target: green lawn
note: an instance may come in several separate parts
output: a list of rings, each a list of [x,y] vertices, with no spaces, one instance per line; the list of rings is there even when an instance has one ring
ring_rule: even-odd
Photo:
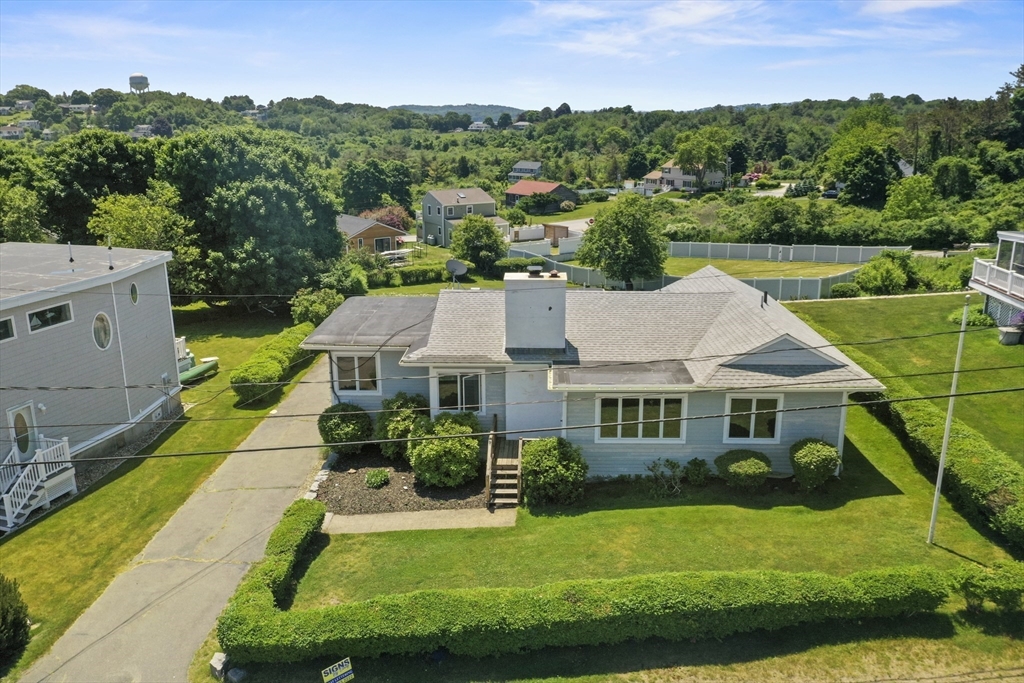
[[[0,541],[0,572],[19,581],[33,623],[39,624],[25,653],[10,671],[0,668],[0,675],[19,676],[31,662],[43,654],[141,550],[189,496],[221,463],[225,456],[212,456],[128,461],[74,501],[59,508],[36,523]],[[176,334],[188,336],[188,345],[197,357],[220,356],[221,372],[183,394],[183,402],[200,404],[186,412],[187,418],[166,430],[144,453],[228,449],[237,446],[259,422],[255,419],[208,422],[189,422],[194,418],[265,415],[273,406],[244,409],[234,407],[235,395],[227,389],[229,370],[244,361],[258,345],[290,323],[288,316],[259,314],[226,316],[201,304],[175,309]]]
[[[865,300],[828,300],[787,304],[793,311],[851,341],[915,335],[956,330],[957,326],[946,321],[948,313],[962,308],[964,293],[947,295]],[[955,415],[982,433],[996,446],[1024,464],[1024,393],[1009,394],[967,397],[956,400]],[[962,365],[964,369],[1017,366],[1011,369],[961,374],[958,391],[965,392],[1007,387],[1024,387],[1024,346],[1000,346],[996,329],[975,330],[968,327]],[[958,335],[950,334],[930,338],[914,339],[858,346],[859,350],[878,360],[893,374],[903,374],[953,370]],[[949,394],[951,374],[906,378],[915,389],[924,394]],[[944,398],[934,402],[944,410],[948,404]],[[979,304],[981,296],[973,293],[972,301]]]
[[[570,212],[562,212],[554,214],[527,214],[533,219],[532,223],[556,223],[563,220],[569,220],[594,217],[602,210],[610,205],[609,202],[614,201],[614,197],[610,197],[608,201],[604,202],[594,202],[582,205]]]
[[[780,262],[763,260],[745,260],[682,258],[669,257],[664,266],[666,274],[678,276],[688,275],[708,265],[712,265],[722,271],[735,277],[817,277],[833,275],[855,269],[857,265],[847,264],[809,262]]]
[[[293,610],[427,588],[490,586],[527,586],[569,578],[607,578],[657,571],[769,568],[842,574],[866,568],[918,563],[949,568],[966,559],[987,563],[1007,556],[942,502],[936,547],[925,544],[932,490],[893,435],[863,409],[850,409],[845,475],[821,494],[801,495],[786,487],[754,495],[735,494],[719,485],[689,490],[679,499],[652,499],[630,484],[607,483],[591,488],[584,508],[534,513],[520,509],[516,527],[323,536],[297,586]],[[417,658],[391,657],[353,662],[361,680],[505,680],[597,681],[602,680],[833,680],[863,671],[863,678],[913,673],[925,666],[933,674],[1017,666],[1024,655],[1024,627],[1010,619],[984,614],[984,623],[970,622],[954,603],[941,614],[901,620],[797,627],[772,635],[758,633],[696,644],[653,641],[612,647],[551,649],[524,655],[478,660],[451,658],[438,666]],[[255,681],[304,681],[331,661],[276,667],[247,666]],[[210,642],[192,666],[192,680],[208,680],[198,662],[216,647]]]

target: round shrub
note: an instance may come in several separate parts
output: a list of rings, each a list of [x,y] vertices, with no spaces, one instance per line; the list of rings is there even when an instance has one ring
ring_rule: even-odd
[[[711,474],[710,468],[706,461],[700,458],[692,458],[683,466],[683,473],[686,480],[693,486],[701,487],[706,485]]]
[[[582,455],[581,449],[562,437],[530,440],[523,446],[522,461],[523,492],[526,505],[557,504],[565,505],[577,503],[583,498],[588,466]]]
[[[755,489],[763,485],[771,471],[771,462],[765,454],[751,450],[735,449],[715,458],[715,463],[718,475],[724,479],[729,486],[749,490]]]
[[[837,448],[819,439],[808,438],[798,441],[790,447],[790,460],[796,481],[806,491],[814,490],[822,485],[834,474],[840,463],[840,457]]]
[[[266,357],[250,360],[235,368],[232,372],[229,379],[232,389],[242,404],[252,403],[271,394],[280,388],[272,383],[279,382],[284,372],[283,367],[277,354],[273,354]]]
[[[976,304],[969,307],[968,311],[967,324],[968,327],[991,327],[996,324],[994,319],[985,313],[983,304]],[[950,313],[947,317],[947,321],[958,326],[961,324],[962,316],[962,308],[958,308]]]
[[[576,204],[569,200],[567,200],[560,203],[560,210],[564,212],[570,212],[576,209]]]
[[[907,277],[904,271],[892,260],[888,258],[880,258],[874,257],[858,271],[854,277],[855,283],[865,292],[872,295],[892,295],[902,293],[907,286]]]
[[[840,283],[833,285],[830,289],[829,294],[830,298],[855,298],[860,296],[862,292],[861,288],[856,283],[850,282],[845,283]]]
[[[30,640],[30,629],[27,606],[20,593],[17,581],[0,574],[0,663],[13,660],[24,648]]]
[[[394,397],[382,401],[382,411],[378,415],[374,429],[374,439],[380,442],[380,451],[386,457],[393,459],[407,458],[408,442],[389,442],[388,440],[409,438],[417,421],[426,417],[429,407],[427,399],[419,394],[410,395],[399,391]]]
[[[358,453],[361,447],[357,445],[344,445],[348,442],[368,441],[372,435],[372,426],[371,419],[364,409],[356,405],[348,403],[340,403],[331,406],[324,410],[318,419],[318,429],[324,444],[336,444],[331,446],[332,450],[340,455],[346,455]]]
[[[480,450],[478,439],[468,435],[476,431],[471,427],[449,420],[440,419],[431,424],[421,420],[414,431],[413,436],[432,434],[451,438],[432,439],[410,442],[408,452],[409,460],[417,480],[428,486],[456,487],[472,479],[478,471]]]
[[[382,488],[390,482],[390,475],[388,470],[382,468],[369,470],[365,477],[365,483],[368,488],[375,489]]]

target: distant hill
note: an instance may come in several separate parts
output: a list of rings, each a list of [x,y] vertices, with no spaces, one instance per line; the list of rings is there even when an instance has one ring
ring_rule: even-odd
[[[390,109],[403,109],[416,113],[432,115],[443,115],[450,111],[460,114],[468,114],[476,121],[480,121],[489,116],[495,120],[504,112],[509,113],[513,118],[524,110],[514,107],[490,104],[478,104],[444,105],[437,106],[429,105],[416,105],[411,104],[387,107]]]

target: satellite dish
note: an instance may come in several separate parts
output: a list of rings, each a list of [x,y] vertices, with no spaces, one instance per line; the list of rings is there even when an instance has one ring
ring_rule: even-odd
[[[466,264],[456,259],[449,259],[446,263],[445,267],[452,276],[453,283],[452,286],[462,288],[458,281],[458,277],[465,275],[468,271]]]

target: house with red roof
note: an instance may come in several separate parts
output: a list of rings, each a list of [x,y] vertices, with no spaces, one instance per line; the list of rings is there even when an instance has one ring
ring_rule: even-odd
[[[557,202],[553,202],[553,206],[547,207],[548,211],[556,211],[562,202],[567,201],[578,203],[579,198],[576,192],[559,183],[533,180],[520,180],[506,190],[506,205],[510,207],[515,206],[522,198],[537,194],[551,194],[558,198]]]

